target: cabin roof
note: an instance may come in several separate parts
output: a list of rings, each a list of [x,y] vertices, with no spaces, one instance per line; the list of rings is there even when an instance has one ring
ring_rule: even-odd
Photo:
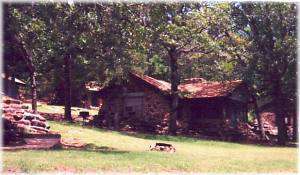
[[[221,97],[229,95],[233,90],[237,88],[242,82],[241,80],[227,81],[222,82],[212,81],[206,81],[205,79],[201,78],[193,78],[189,79],[185,79],[185,82],[180,84],[178,88],[181,93],[183,93],[185,98],[204,98],[217,97]],[[161,80],[156,79],[146,75],[132,74],[139,78],[152,85],[162,91],[166,92],[170,92],[171,90],[171,84],[168,82]]]
[[[18,84],[22,85],[26,85],[27,84],[23,81],[19,79],[15,78],[15,83]],[[3,79],[5,78],[5,74],[3,72],[1,75]],[[8,81],[9,79],[11,82],[12,78],[13,77],[8,77]]]
[[[185,79],[184,83],[182,83],[178,86],[179,90],[184,96],[184,98],[192,99],[193,98],[204,98],[219,97],[223,97],[227,96],[237,88],[242,82],[241,80],[227,81],[222,82],[212,81],[206,81],[205,79],[201,78],[192,78],[190,79]],[[152,86],[163,92],[170,94],[171,90],[171,84],[168,82],[161,80],[156,79],[152,77],[146,75],[142,75],[134,73],[131,74],[131,75]],[[89,91],[100,91],[104,88],[103,87],[99,86],[92,82],[91,82],[86,86]]]
[[[242,82],[241,80],[235,80],[235,81],[215,82],[210,82],[210,81],[195,83],[181,84],[179,85],[179,89],[182,93],[186,94],[186,98],[200,98],[219,97],[223,97],[228,95],[236,89]]]
[[[169,92],[171,89],[171,84],[168,82],[161,80],[156,79],[152,77],[146,75],[142,75],[134,73],[132,73],[132,75],[138,78],[139,78],[149,84],[155,87],[164,92]]]
[[[86,82],[85,86],[87,90],[92,91],[100,91],[105,87],[100,85],[98,85],[100,84],[95,81],[91,81],[87,83]]]

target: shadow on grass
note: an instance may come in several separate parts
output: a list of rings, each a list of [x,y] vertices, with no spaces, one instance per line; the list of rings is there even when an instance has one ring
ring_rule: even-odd
[[[295,148],[298,147],[298,144],[292,143],[288,143],[285,145],[280,146],[275,143],[263,142],[252,142],[238,141],[234,141],[224,140],[216,138],[197,138],[185,136],[181,136],[161,135],[157,135],[142,133],[136,133],[120,132],[120,134],[133,137],[150,140],[157,140],[166,141],[191,143],[195,143],[201,141],[202,141],[201,145],[210,145],[213,143],[219,143],[219,146],[231,147],[233,146],[244,145],[262,147],[268,147],[272,148],[277,147],[291,147]]]
[[[83,125],[82,122],[74,121],[72,122],[64,120],[63,121],[49,120],[48,121],[51,125],[51,122],[55,123],[59,123],[61,125],[75,127],[79,127],[85,129],[91,129],[96,131],[107,132],[113,132],[113,130],[109,130],[101,128],[96,127],[91,125]]]
[[[210,142],[217,142],[225,144],[230,144],[230,146],[234,146],[231,144],[240,145],[246,145],[262,147],[298,147],[298,144],[292,143],[287,143],[286,145],[282,146],[278,145],[275,143],[269,144],[271,143],[265,142],[255,142],[235,141],[224,140],[217,138],[210,138],[206,137],[196,138],[191,136],[177,135],[179,136],[163,135],[158,135],[145,133],[141,133],[133,132],[135,133],[129,132],[124,132],[99,128],[92,126],[83,126],[79,123],[63,122],[59,124],[62,124],[68,126],[74,126],[81,127],[98,131],[105,132],[114,132],[118,134],[144,139],[151,140],[156,140],[167,141],[176,142],[195,143],[201,141],[206,141],[208,145],[212,143]]]
[[[120,132],[120,134],[133,137],[144,139],[151,140],[158,140],[165,141],[180,142],[184,142],[188,143],[197,142],[201,140],[199,139],[189,137],[181,136],[162,135],[158,135],[142,133],[136,133]]]
[[[113,132],[117,134],[133,137],[138,138],[149,140],[155,140],[175,142],[194,143],[201,141],[205,141],[206,142],[201,144],[211,144],[211,142],[215,142],[232,144],[241,145],[239,144],[246,145],[255,145],[259,146],[259,144],[252,144],[235,141],[226,141],[216,138],[208,137],[202,136],[204,137],[195,137],[183,135],[171,136],[173,135],[164,135],[136,132],[128,132],[112,130],[102,128],[98,128],[93,126],[83,126],[79,124],[81,123],[67,122],[62,122],[61,124],[68,126],[75,126],[102,132]]]
[[[129,153],[129,151],[122,151],[112,147],[102,146],[98,146],[92,143],[90,143],[80,147],[66,147],[59,145],[60,146],[55,146],[52,150],[58,151],[62,151],[69,150],[76,151],[93,152],[97,153],[112,154],[120,154]]]

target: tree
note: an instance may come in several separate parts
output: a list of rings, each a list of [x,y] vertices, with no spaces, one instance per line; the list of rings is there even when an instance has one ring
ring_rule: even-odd
[[[273,99],[276,117],[276,122],[278,129],[278,144],[282,145],[286,143],[287,133],[285,119],[290,111],[295,111],[295,82],[296,41],[296,8],[295,4],[275,3],[253,3],[249,4],[233,3],[233,17],[236,23],[236,30],[241,33],[253,43],[246,49],[251,54],[249,67],[247,76],[257,78],[252,81],[257,85],[254,93],[259,94],[259,99],[270,95]]]
[[[36,69],[41,61],[39,57],[42,52],[44,48],[41,43],[45,37],[45,33],[43,29],[43,23],[40,21],[35,19],[34,14],[35,11],[30,11],[29,6],[15,5],[11,5],[5,4],[5,31],[6,37],[5,41],[7,45],[11,45],[13,49],[23,55],[19,55],[25,63],[30,74],[31,79],[32,107],[33,112],[37,112],[37,86],[36,79],[37,73]],[[9,57],[5,59],[10,59]]]
[[[152,8],[144,10],[145,14],[143,15],[146,20],[146,24],[142,25],[141,26],[148,35],[146,38],[152,38],[152,41],[146,41],[154,45],[165,50],[165,56],[169,61],[171,88],[171,98],[172,98],[170,106],[171,107],[169,125],[169,130],[171,134],[176,134],[176,122],[178,114],[179,96],[178,86],[182,75],[178,65],[181,60],[200,60],[204,58],[222,57],[221,51],[224,44],[221,40],[227,36],[223,33],[231,28],[225,23],[229,21],[229,8],[228,4],[217,4],[203,3],[201,4],[172,4],[168,5],[164,4],[155,5],[155,7],[149,5]],[[218,22],[222,20],[222,24]]]
[[[5,70],[9,70],[18,60],[11,50],[18,50],[23,53],[25,62],[30,73],[32,85],[33,109],[36,109],[36,94],[47,96],[53,92],[56,102],[65,103],[65,117],[71,121],[71,105],[79,105],[85,94],[83,90],[85,83],[89,81],[97,81],[102,84],[107,85],[111,83],[122,83],[126,78],[127,73],[133,70],[145,73],[171,82],[171,117],[169,125],[170,133],[175,134],[176,130],[177,111],[180,106],[178,86],[183,79],[199,76],[208,80],[217,80],[221,81],[240,78],[248,82],[253,100],[257,101],[267,96],[272,96],[275,102],[280,143],[284,143],[286,132],[284,121],[285,115],[291,115],[295,110],[296,99],[295,94],[295,62],[296,58],[295,5],[279,3],[261,4],[225,3],[201,3],[145,4],[132,4],[118,3],[106,4],[102,3],[88,4],[79,3],[71,4],[58,3],[50,4],[45,3],[9,5],[5,6],[6,12],[5,17],[5,42],[7,55],[12,55],[14,59],[5,59]],[[259,111],[256,106],[256,111],[260,124]],[[261,124],[262,138],[264,138],[263,128]],[[15,67],[13,73],[19,73]],[[18,62],[18,67],[23,66]]]
[[[47,43],[48,47],[48,56],[54,59],[58,64],[62,64],[64,67],[56,66],[56,68],[62,68],[64,71],[63,75],[64,75],[63,87],[64,91],[65,117],[67,120],[72,121],[71,113],[72,99],[72,70],[72,66],[80,59],[85,56],[83,52],[83,48],[91,34],[94,32],[95,23],[94,18],[89,19],[88,16],[91,15],[91,10],[93,6],[84,6],[81,4],[73,4],[73,5],[57,3],[58,4],[39,4],[38,7],[40,10],[39,18],[44,21],[46,25],[46,29],[45,29],[48,33],[48,39]]]

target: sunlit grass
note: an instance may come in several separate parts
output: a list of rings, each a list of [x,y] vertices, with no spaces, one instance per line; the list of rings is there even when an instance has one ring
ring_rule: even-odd
[[[160,136],[140,134],[136,135],[127,135],[123,133],[93,128],[88,128],[77,125],[73,125],[66,123],[50,122],[52,129],[61,132],[63,138],[77,138],[86,143],[92,144],[98,147],[107,147],[111,149],[107,151],[79,150],[49,150],[4,152],[3,156],[4,170],[6,171],[10,169],[25,172],[56,171],[81,172],[115,171],[130,172],[213,172],[219,173],[234,172],[263,172],[268,173],[273,172],[296,172],[297,168],[296,164],[297,160],[297,148],[279,147],[268,147],[216,141],[198,140],[184,137]],[[157,142],[164,142],[173,144],[176,148],[176,154],[160,152],[152,152],[148,150],[150,144],[154,144]]]
[[[42,103],[38,103],[37,108],[38,112],[49,113],[65,114],[64,113],[64,106],[54,105],[50,105]],[[92,115],[97,115],[98,113],[98,111],[93,109],[88,109],[76,107],[72,107],[71,110],[72,115],[79,115],[79,112],[82,111],[89,111],[89,114]],[[23,104],[29,107],[29,109],[31,109],[31,104],[27,103]]]

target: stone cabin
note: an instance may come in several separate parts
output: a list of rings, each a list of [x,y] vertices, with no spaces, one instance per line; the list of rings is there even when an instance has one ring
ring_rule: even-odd
[[[130,129],[163,134],[168,132],[168,124],[170,109],[170,103],[171,99],[170,94],[171,84],[165,81],[159,80],[148,76],[131,73],[128,82],[122,85],[113,85],[108,87],[102,88],[94,86],[86,86],[90,93],[90,97],[95,105],[100,107],[100,115],[103,125],[116,129]],[[246,85],[240,80],[235,81],[215,82],[207,81],[201,78],[193,78],[185,81],[179,85],[180,96],[179,107],[179,116],[177,123],[180,132],[184,133],[190,131],[200,133],[204,132],[209,134],[221,132],[225,122],[234,128],[238,121],[247,121],[247,108],[248,98]]]
[[[3,73],[0,75],[2,76],[3,88],[2,90],[5,95],[11,97],[11,98],[20,99],[20,93],[19,91],[20,87],[24,87],[26,84],[22,81],[16,78],[13,78],[9,76],[7,76]]]

